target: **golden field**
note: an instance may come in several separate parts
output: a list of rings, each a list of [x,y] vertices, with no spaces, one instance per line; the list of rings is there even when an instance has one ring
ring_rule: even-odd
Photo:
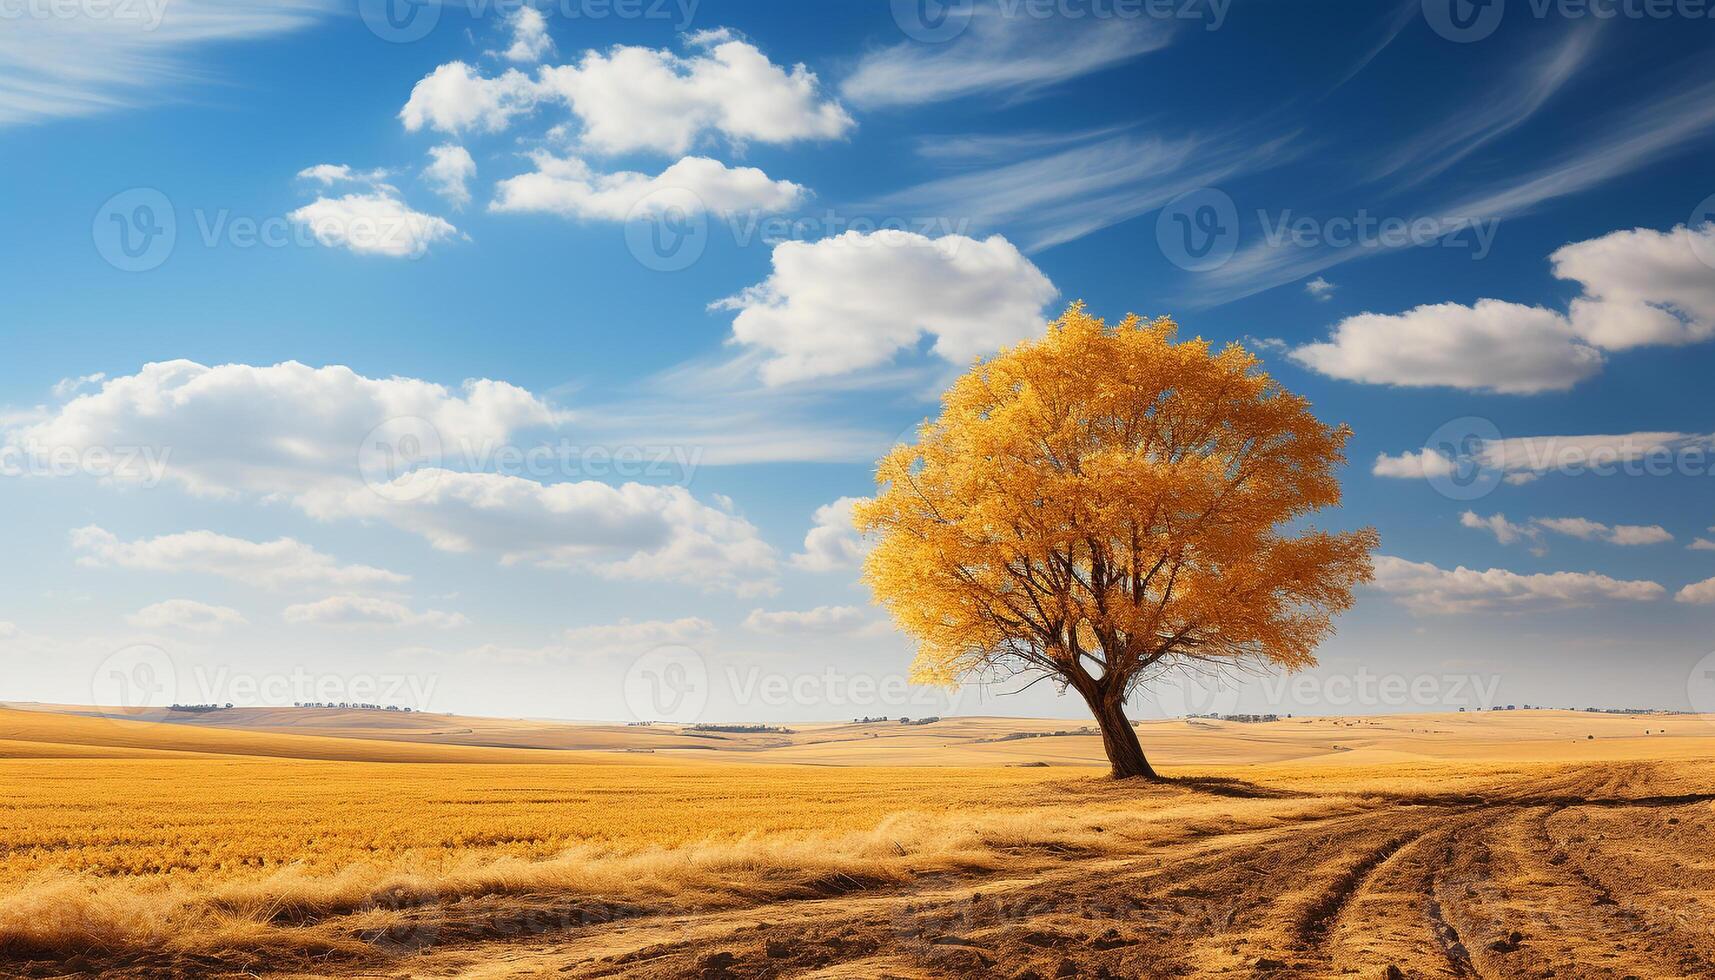
[[[742,734],[313,709],[239,709],[202,716],[101,717],[89,709],[20,705],[0,710],[0,972],[10,975],[559,976],[1322,976],[1715,977],[1715,717],[1598,715],[1549,711],[1286,720],[1263,724],[1186,721],[1140,723],[1140,737],[1176,783],[1137,787],[1106,780],[1098,740],[1074,721],[954,719],[923,726],[807,724],[789,733]]]

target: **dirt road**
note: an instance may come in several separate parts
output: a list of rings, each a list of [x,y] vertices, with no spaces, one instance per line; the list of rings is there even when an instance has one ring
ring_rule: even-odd
[[[1021,848],[1005,873],[924,878],[907,888],[870,887],[856,879],[818,882],[822,894],[709,913],[569,910],[576,925],[532,934],[541,923],[567,923],[568,910],[545,899],[530,912],[518,911],[518,935],[423,951],[365,976],[787,977],[854,978],[958,976],[1033,977],[1167,977],[1171,976],[1593,978],[1715,977],[1715,792],[1645,763],[1567,769],[1470,795],[1364,795],[1246,818],[1247,809],[1299,793],[1222,780],[1148,794],[1218,794],[1232,800],[1232,819],[1184,825],[1171,840],[1129,853],[1037,845]],[[531,902],[512,896],[515,912]]]

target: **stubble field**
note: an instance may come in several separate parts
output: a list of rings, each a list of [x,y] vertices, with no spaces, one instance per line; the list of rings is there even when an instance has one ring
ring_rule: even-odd
[[[846,977],[1212,976],[1715,977],[1715,719],[1539,711],[1237,724],[1205,721],[1144,723],[1139,732],[1175,783],[1133,787],[1104,779],[1098,740],[1071,722],[960,718],[930,725],[810,725],[788,733],[733,734],[354,712],[236,710],[191,717],[106,718],[78,709],[0,707],[0,971],[8,975]]]

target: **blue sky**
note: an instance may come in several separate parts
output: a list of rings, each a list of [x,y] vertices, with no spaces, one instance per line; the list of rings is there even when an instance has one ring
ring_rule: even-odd
[[[1325,419],[1354,426],[1346,503],[1327,523],[1381,530],[1380,574],[1296,693],[1257,681],[1138,704],[1139,715],[1202,707],[1310,711],[1447,710],[1486,702],[1715,708],[1701,669],[1715,604],[1707,378],[1715,329],[1715,87],[1707,73],[1715,22],[1704,5],[1431,0],[1406,5],[1002,0],[957,4],[597,3],[399,5],[186,0],[53,4],[0,6],[0,215],[0,437],[9,467],[0,489],[14,560],[0,565],[0,697],[47,700],[387,700],[433,710],[611,719],[671,714],[648,692],[688,669],[698,692],[670,706],[698,717],[781,719],[964,712],[1078,714],[1044,687],[1018,697],[905,689],[909,650],[867,603],[842,502],[870,492],[873,458],[933,410],[936,393],[972,358],[1029,335],[1076,298],[1104,316],[1174,314],[1186,335],[1247,343]],[[385,458],[429,441],[441,450],[393,473]],[[1428,693],[1379,694],[1389,677]]]

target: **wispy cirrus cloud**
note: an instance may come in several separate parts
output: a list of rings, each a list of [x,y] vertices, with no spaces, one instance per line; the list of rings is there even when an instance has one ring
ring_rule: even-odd
[[[920,213],[952,215],[982,229],[1003,229],[1028,252],[1071,241],[1158,208],[1183,193],[1287,161],[1297,152],[1290,137],[1261,140],[1234,135],[1166,137],[1097,132],[1067,135],[1064,148],[1037,134],[1031,143],[1053,148],[1051,152],[1018,161],[1007,142],[972,138],[953,144],[969,154],[981,150],[1011,162],[929,181],[884,197],[878,206]]]
[[[1441,222],[1449,234],[1460,233],[1474,222],[1490,223],[1525,214],[1548,202],[1574,195],[1639,169],[1708,136],[1715,127],[1715,82],[1698,81],[1682,86],[1677,95],[1613,112],[1596,130],[1596,138],[1552,155],[1555,162],[1491,183],[1484,189],[1420,206],[1400,206],[1398,213],[1418,221],[1425,217]],[[1290,240],[1265,238],[1239,249],[1230,261],[1195,278],[1196,291],[1183,299],[1192,309],[1217,306],[1316,275],[1349,262],[1420,245],[1418,240],[1391,242],[1373,240],[1351,247],[1303,247]]]
[[[55,118],[86,116],[155,104],[184,96],[194,84],[210,77],[195,65],[193,52],[214,44],[258,39],[300,29],[313,23],[333,7],[327,0],[251,0],[241,3],[206,0],[138,0],[126,3],[70,5],[36,4],[0,21],[0,126],[24,124]]]
[[[1019,4],[1000,2],[969,7],[968,20],[956,36],[940,44],[908,40],[866,54],[842,86],[842,94],[858,106],[869,108],[923,104],[974,95],[1027,96],[1054,85],[1108,68],[1169,45],[1175,28],[1170,22],[1149,17],[1109,18],[1038,17]]]

